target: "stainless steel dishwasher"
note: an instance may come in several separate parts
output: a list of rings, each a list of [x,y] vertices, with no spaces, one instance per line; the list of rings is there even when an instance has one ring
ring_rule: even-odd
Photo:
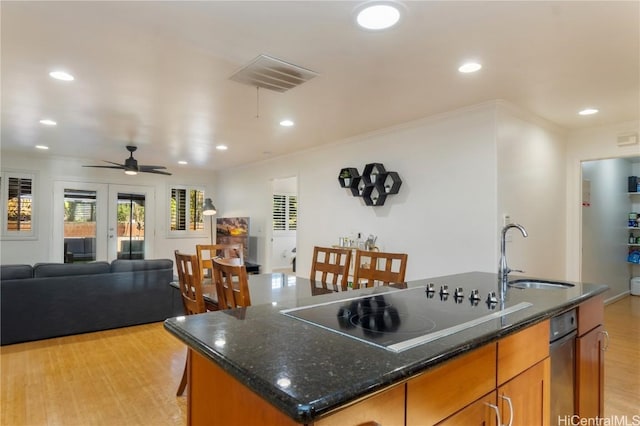
[[[552,318],[550,322],[550,338],[551,388],[550,394],[551,400],[550,412],[552,425],[559,424],[559,419],[566,419],[574,414],[575,356],[575,341],[577,333],[577,323],[576,310],[574,309]]]

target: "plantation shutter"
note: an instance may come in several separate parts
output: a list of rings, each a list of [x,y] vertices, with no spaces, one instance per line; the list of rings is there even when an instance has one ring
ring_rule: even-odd
[[[273,231],[282,231],[286,230],[286,195],[279,195],[273,194]]]
[[[187,205],[187,191],[184,189],[172,188],[171,191],[171,231],[179,231],[186,230]]]

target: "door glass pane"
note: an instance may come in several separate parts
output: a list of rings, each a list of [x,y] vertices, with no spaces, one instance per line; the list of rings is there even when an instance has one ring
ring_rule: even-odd
[[[144,259],[145,221],[145,196],[137,194],[118,193],[117,208],[117,247],[118,251],[117,256],[120,259]]]
[[[96,191],[90,191],[65,188],[64,193],[64,257],[65,263],[87,262],[96,260]]]

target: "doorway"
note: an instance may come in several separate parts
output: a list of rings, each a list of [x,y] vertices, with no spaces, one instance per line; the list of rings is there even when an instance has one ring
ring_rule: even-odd
[[[272,183],[272,209],[271,268],[273,272],[295,273],[297,231],[298,213],[297,176],[280,179],[274,179]]]
[[[629,241],[630,233],[640,235],[640,232],[630,229],[628,221],[630,212],[640,212],[640,195],[634,195],[629,191],[628,176],[640,176],[640,157],[583,161],[581,165],[583,192],[582,201],[582,232],[581,281],[606,284],[610,286],[609,297],[616,297],[629,291],[630,277],[640,275],[640,265],[633,265],[627,261],[630,250],[640,249]]]

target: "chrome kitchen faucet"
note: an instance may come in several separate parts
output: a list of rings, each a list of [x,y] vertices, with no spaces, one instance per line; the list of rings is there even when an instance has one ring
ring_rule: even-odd
[[[506,234],[509,229],[514,228],[519,229],[525,239],[528,235],[524,227],[518,224],[508,224],[502,228],[501,235],[501,252],[499,269],[498,273],[499,275],[500,289],[500,301],[504,302],[506,296],[508,281],[508,274],[513,271],[518,272],[524,272],[519,270],[513,270],[508,267],[506,257]]]

